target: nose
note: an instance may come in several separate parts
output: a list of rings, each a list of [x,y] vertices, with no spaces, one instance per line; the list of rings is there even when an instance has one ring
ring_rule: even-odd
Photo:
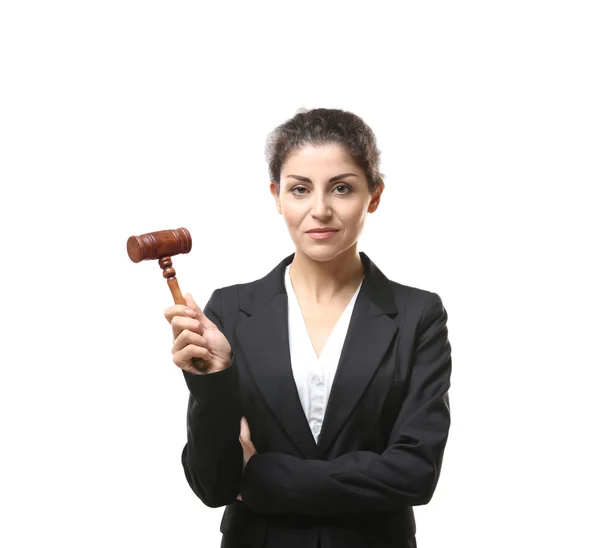
[[[315,192],[313,195],[315,196],[312,211],[313,216],[319,218],[329,218],[331,215],[331,207],[329,193],[325,192]]]

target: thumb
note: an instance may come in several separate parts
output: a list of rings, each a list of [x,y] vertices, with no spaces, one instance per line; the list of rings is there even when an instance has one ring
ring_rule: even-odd
[[[195,301],[192,296],[188,291],[184,297],[186,301],[187,306],[196,311],[196,315],[195,319],[200,320],[202,326],[206,327],[210,327],[215,324],[207,317],[199,306]]]
[[[242,416],[240,423],[240,440],[246,442],[246,443],[251,442],[251,436],[248,423],[245,417],[246,416]]]
[[[184,296],[187,306],[197,311],[200,309],[190,293],[188,291]]]

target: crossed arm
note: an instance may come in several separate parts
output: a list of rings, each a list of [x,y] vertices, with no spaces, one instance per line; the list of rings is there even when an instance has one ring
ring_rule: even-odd
[[[423,505],[429,502],[437,485],[450,424],[449,392],[451,368],[451,349],[446,329],[447,315],[439,295],[431,293],[425,307],[420,326],[420,335],[407,396],[391,432],[387,449],[381,454],[369,451],[353,451],[330,461],[315,459],[301,459],[292,455],[270,452],[253,455],[245,468],[241,483],[242,501],[253,509],[263,513],[297,513],[319,515],[392,510],[401,505]]]

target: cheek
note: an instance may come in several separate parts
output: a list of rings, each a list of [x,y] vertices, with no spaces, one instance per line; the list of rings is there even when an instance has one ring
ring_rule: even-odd
[[[364,222],[366,218],[366,209],[361,207],[354,207],[345,211],[344,220],[345,224],[350,228],[354,227],[359,228]]]
[[[282,214],[287,225],[291,227],[296,226],[301,223],[304,217],[302,211],[298,208],[293,207],[286,203],[286,206],[282,208]]]
[[[283,212],[283,216],[286,224],[289,228],[294,228],[298,226],[301,222],[301,220],[300,216],[296,213],[292,212],[288,210],[284,210]]]

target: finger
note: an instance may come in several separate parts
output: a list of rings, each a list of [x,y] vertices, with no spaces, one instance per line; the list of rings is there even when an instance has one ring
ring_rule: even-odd
[[[251,435],[249,427],[247,420],[245,416],[244,415],[241,419],[240,424],[240,440],[244,440],[242,441],[247,444],[251,444]]]
[[[197,314],[197,312],[186,305],[172,305],[164,310],[164,315],[167,320],[170,324],[174,317],[178,316],[195,318]]]
[[[190,368],[197,369],[192,366],[192,358],[194,357],[201,358],[209,362],[213,359],[211,354],[207,349],[193,345],[189,345],[173,354],[173,362],[180,368],[185,369]]]
[[[204,331],[199,321],[199,320],[187,317],[175,316],[171,322],[172,331],[173,335],[174,342],[180,334],[182,332],[187,329],[196,333],[199,335],[203,335]]]
[[[188,345],[194,345],[202,348],[206,348],[210,352],[208,341],[202,336],[195,332],[188,329],[184,329],[177,337],[174,342],[172,349],[173,354],[178,351],[184,349]]]
[[[246,416],[242,416],[240,422],[240,438],[244,440],[247,440],[249,436],[249,431],[247,421],[245,417]]]

